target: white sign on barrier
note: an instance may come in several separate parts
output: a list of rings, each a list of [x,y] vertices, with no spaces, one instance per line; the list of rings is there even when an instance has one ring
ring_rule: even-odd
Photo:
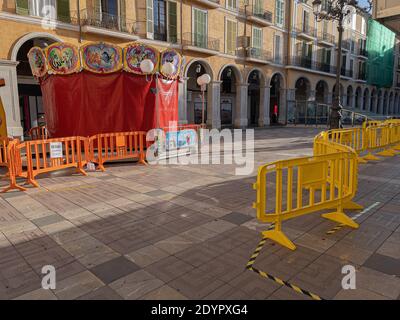
[[[62,144],[61,142],[50,142],[50,157],[53,158],[61,158],[63,157]]]

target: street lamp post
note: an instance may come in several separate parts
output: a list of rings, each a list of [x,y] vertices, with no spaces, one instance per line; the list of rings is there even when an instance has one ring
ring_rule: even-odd
[[[314,14],[317,20],[317,21],[328,20],[334,20],[338,21],[338,32],[339,36],[338,41],[336,71],[336,76],[335,97],[332,105],[329,120],[330,118],[330,124],[329,122],[330,129],[338,129],[340,126],[341,113],[340,94],[340,82],[342,59],[342,41],[344,28],[343,27],[343,22],[346,17],[354,12],[367,13],[372,9],[372,0],[368,0],[368,7],[360,7],[357,0],[315,0],[312,2]]]
[[[210,75],[206,74],[203,74],[203,75],[197,78],[197,82],[201,89],[202,95],[202,120],[201,127],[204,128],[205,128],[205,93],[207,86],[211,81],[211,79]]]

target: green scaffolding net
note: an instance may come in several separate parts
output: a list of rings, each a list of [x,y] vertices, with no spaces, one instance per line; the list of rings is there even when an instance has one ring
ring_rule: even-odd
[[[366,48],[368,53],[367,70],[367,83],[379,87],[391,87],[393,83],[394,52],[395,40],[395,34],[390,30],[375,20],[369,19],[368,24],[368,34]]]

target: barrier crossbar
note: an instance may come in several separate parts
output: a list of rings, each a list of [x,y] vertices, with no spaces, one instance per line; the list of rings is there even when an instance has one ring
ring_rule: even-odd
[[[102,171],[105,171],[104,162],[128,159],[137,159],[142,164],[146,165],[145,158],[145,150],[146,132],[127,132],[115,133],[99,134],[89,138],[90,150],[90,161],[98,164],[98,168]]]

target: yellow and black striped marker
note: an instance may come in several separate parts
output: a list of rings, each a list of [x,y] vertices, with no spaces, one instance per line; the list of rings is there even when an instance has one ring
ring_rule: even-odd
[[[327,235],[329,235],[333,234],[338,231],[340,230],[344,227],[346,226],[344,224],[340,224],[335,227],[326,232]]]
[[[307,296],[310,297],[315,300],[325,300],[323,299],[317,295],[312,293],[297,286],[289,283],[281,279],[254,268],[253,265],[254,264],[256,259],[260,253],[267,240],[267,238],[263,238],[259,243],[246,266],[247,269],[254,272],[258,274],[262,277],[268,279],[269,279],[281,285],[283,285],[290,288],[296,292]]]
[[[253,271],[261,276],[261,277],[269,279],[281,285],[283,285],[290,288],[298,293],[305,295],[315,300],[325,300],[323,299],[317,295],[312,293],[297,286],[289,283],[283,280],[268,274],[255,268],[251,267],[250,266],[249,270]]]

